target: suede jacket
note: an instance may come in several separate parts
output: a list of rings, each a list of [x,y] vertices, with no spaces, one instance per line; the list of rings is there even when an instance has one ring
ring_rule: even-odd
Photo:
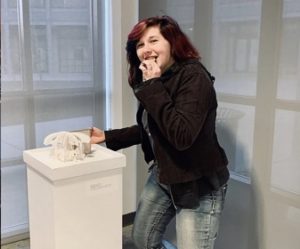
[[[141,144],[146,162],[156,160],[159,181],[164,184],[178,184],[178,187],[181,183],[194,182],[200,178],[221,174],[221,178],[222,184],[228,180],[227,159],[226,154],[219,144],[217,138],[215,130],[215,126],[217,103],[216,94],[213,85],[213,78],[205,68],[198,60],[193,59],[188,61],[173,64],[161,77],[148,80],[140,83],[133,87],[134,93],[140,104],[137,113],[137,124],[130,127],[105,131],[106,143],[107,147],[113,150],[117,150],[137,144]],[[144,128],[142,121],[142,115],[145,108],[148,115],[148,126],[153,143],[153,150],[149,139],[149,135]]]

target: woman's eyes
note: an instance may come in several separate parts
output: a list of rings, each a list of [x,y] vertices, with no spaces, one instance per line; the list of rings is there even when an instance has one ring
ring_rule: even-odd
[[[140,43],[141,44],[137,44],[136,47],[136,48],[140,48],[144,45]]]
[[[144,45],[144,43],[138,43],[136,46],[137,49],[143,47]],[[148,42],[152,44],[157,42],[159,40],[157,39],[152,39],[154,40],[151,40]]]

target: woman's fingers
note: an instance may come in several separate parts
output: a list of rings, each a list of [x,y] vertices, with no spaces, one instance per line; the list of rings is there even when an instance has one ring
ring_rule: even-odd
[[[155,60],[156,59],[152,59],[150,60],[146,60],[142,61],[139,67],[143,74],[143,80],[146,80],[157,77],[160,77],[161,73],[161,71],[158,65]]]

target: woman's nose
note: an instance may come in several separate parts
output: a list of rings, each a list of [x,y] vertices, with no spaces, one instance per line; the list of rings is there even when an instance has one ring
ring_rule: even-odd
[[[144,60],[148,58],[148,56],[149,58],[152,52],[148,49],[145,49],[144,53],[143,54],[143,58]]]

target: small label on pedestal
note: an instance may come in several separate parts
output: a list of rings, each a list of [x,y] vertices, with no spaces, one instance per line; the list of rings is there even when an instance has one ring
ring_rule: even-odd
[[[91,181],[90,180],[87,184],[87,191],[89,195],[108,194],[110,194],[118,190],[118,180],[116,176],[111,176],[109,177],[104,177],[100,179]]]

